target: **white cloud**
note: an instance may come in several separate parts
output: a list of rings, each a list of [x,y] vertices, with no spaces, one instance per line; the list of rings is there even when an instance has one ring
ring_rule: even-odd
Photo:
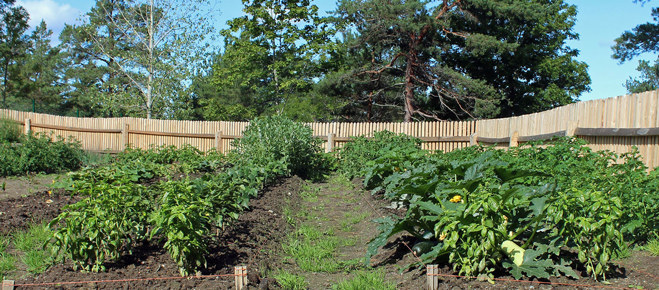
[[[81,14],[80,10],[77,9],[68,4],[61,4],[51,0],[18,0],[15,5],[23,6],[28,12],[30,17],[28,24],[33,28],[35,27],[43,20],[45,21],[49,29],[53,30],[53,38],[56,39],[59,35],[63,28],[65,23],[72,24],[77,23]]]

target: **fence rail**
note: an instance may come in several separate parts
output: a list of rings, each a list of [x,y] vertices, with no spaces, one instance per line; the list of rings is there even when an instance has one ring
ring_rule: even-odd
[[[375,132],[386,130],[410,135],[423,140],[423,149],[449,151],[480,143],[495,144],[499,147],[516,146],[520,143],[541,140],[548,140],[561,136],[575,136],[585,139],[594,150],[609,150],[619,153],[629,152],[634,145],[638,148],[644,163],[651,168],[659,166],[659,119],[656,114],[659,104],[658,90],[643,93],[576,103],[543,112],[509,118],[473,121],[394,123],[307,123],[314,135],[326,141],[324,150],[329,151],[342,146],[353,137],[363,135],[370,137]],[[38,132],[51,132],[55,135],[66,137],[70,136],[80,141],[84,150],[117,152],[129,145],[145,149],[151,146],[169,145],[180,146],[188,144],[205,151],[215,148],[224,153],[232,148],[232,141],[241,137],[249,122],[154,120],[135,118],[75,118],[0,109],[0,116],[12,119],[24,125],[26,130]]]

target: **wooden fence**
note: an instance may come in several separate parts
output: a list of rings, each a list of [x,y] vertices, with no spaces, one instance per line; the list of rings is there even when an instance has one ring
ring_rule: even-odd
[[[654,90],[642,93],[611,98],[576,103],[552,109],[547,111],[510,118],[483,120],[477,121],[477,131],[478,139],[497,140],[502,145],[509,145],[503,140],[517,134],[520,142],[535,138],[547,138],[553,135],[572,135],[586,140],[591,148],[595,150],[609,150],[619,153],[625,153],[631,151],[633,145],[638,148],[645,164],[651,168],[659,166],[659,119],[657,115],[659,104],[659,91]]]
[[[644,93],[576,103],[543,112],[508,118],[472,121],[395,123],[308,123],[315,135],[326,141],[325,146],[326,152],[342,146],[352,137],[363,135],[372,136],[374,132],[386,130],[398,133],[404,133],[423,139],[423,149],[449,151],[480,143],[497,144],[501,147],[516,146],[527,141],[551,139],[555,136],[577,136],[589,142],[591,147],[596,150],[608,149],[620,153],[629,152],[633,146],[637,146],[646,165],[651,168],[659,166],[659,121],[657,114],[659,99],[657,90]],[[173,120],[152,120],[137,118],[75,118],[0,109],[0,115],[20,122],[28,130],[36,132],[51,132],[57,136],[71,136],[80,141],[84,150],[117,152],[122,150],[128,145],[145,149],[151,146],[189,144],[205,151],[217,147],[222,153],[231,149],[233,140],[240,137],[248,122],[179,121]]]

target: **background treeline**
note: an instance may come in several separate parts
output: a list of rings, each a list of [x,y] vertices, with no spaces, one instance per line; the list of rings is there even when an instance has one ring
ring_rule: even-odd
[[[153,118],[215,120],[249,120],[257,116],[279,114],[301,121],[378,121],[491,118],[532,113],[575,102],[580,94],[590,89],[586,63],[576,61],[578,51],[567,46],[565,41],[579,37],[573,30],[577,15],[575,6],[560,0],[446,0],[442,1],[340,0],[329,14],[320,13],[310,0],[243,0],[244,16],[227,21],[227,29],[217,30],[212,21],[219,12],[214,1],[201,0],[187,1],[98,0],[79,24],[66,26],[59,37],[59,44],[53,46],[50,40],[52,33],[43,22],[33,30],[28,27],[26,10],[10,0],[0,0],[0,79],[3,108],[76,116],[110,117],[131,116]],[[615,49],[621,61],[630,59],[642,44],[625,42],[624,34]]]

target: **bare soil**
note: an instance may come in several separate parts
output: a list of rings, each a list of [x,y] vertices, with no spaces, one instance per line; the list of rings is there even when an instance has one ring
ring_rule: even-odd
[[[46,175],[39,174],[35,175],[31,175],[16,177],[0,177],[0,186],[4,185],[4,189],[0,189],[0,201],[11,198],[16,198],[29,195],[35,192],[47,191],[54,180],[58,175],[52,174]]]
[[[251,289],[280,289],[273,277],[277,271],[285,270],[305,276],[310,285],[310,289],[327,289],[337,282],[353,277],[353,269],[332,273],[307,273],[302,271],[283,253],[282,245],[293,228],[287,221],[283,211],[306,212],[306,222],[330,229],[342,240],[352,240],[351,246],[339,247],[336,259],[347,260],[363,257],[369,240],[377,234],[377,227],[372,219],[403,212],[384,208],[389,203],[372,196],[361,188],[357,180],[351,185],[328,182],[309,185],[320,189],[316,200],[303,200],[299,194],[305,182],[298,177],[286,178],[265,189],[258,198],[251,201],[249,210],[242,213],[239,219],[208,242],[211,250],[208,258],[208,268],[202,271],[200,275],[232,275],[234,266],[247,265]],[[26,273],[12,273],[17,285],[26,284],[61,283],[57,285],[28,286],[38,289],[230,289],[234,287],[234,277],[180,279],[174,262],[158,243],[138,245],[131,255],[125,255],[120,261],[107,265],[108,271],[100,273],[84,273],[73,270],[70,263],[54,265],[42,274],[34,276]],[[498,280],[493,283],[453,277],[439,277],[441,289],[463,289],[467,288],[488,289],[524,288],[531,289],[568,288],[573,289],[642,287],[646,289],[659,289],[659,257],[649,256],[647,252],[633,252],[631,257],[617,262],[608,284],[603,284],[588,278],[577,280],[566,278],[551,278],[551,282],[571,285],[545,285]],[[27,227],[31,223],[50,220],[61,211],[61,207],[76,201],[73,197],[57,193],[51,194],[43,191],[32,191],[31,195],[19,194],[0,200],[0,234]],[[398,235],[372,259],[371,265],[384,273],[387,280],[395,283],[398,289],[424,289],[426,285],[425,269],[399,270],[416,260],[409,247],[415,242],[410,236]],[[64,284],[68,281],[127,280],[119,282],[108,282]],[[448,266],[441,266],[440,273],[450,275],[455,274]],[[356,216],[363,217],[347,224],[346,219]],[[510,276],[503,275],[496,279],[513,280]]]

